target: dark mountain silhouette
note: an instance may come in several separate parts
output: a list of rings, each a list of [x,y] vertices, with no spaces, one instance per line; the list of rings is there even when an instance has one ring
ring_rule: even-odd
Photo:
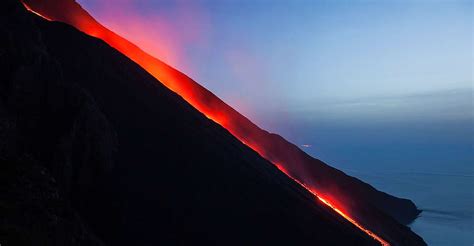
[[[319,245],[377,245],[377,242],[319,202],[304,189],[282,173],[272,164],[234,137],[229,132],[200,113],[180,97],[162,85],[139,66],[100,40],[88,36],[65,24],[46,21],[28,12],[15,0],[5,0],[0,3],[1,63],[0,104],[0,237],[1,245],[132,245],[180,244],[243,245],[300,245],[309,243]],[[378,222],[371,227],[394,245],[424,245],[422,239],[375,208],[360,215]]]
[[[363,182],[327,165],[321,161],[311,157],[294,145],[278,135],[270,133],[260,128],[203,87],[182,73],[146,53],[133,44],[104,27],[99,23],[77,3],[73,0],[24,0],[24,2],[38,13],[50,19],[67,23],[90,35],[100,38],[139,64],[168,87],[175,91],[201,112],[222,125],[240,140],[250,146],[268,160],[283,167],[287,173],[296,179],[314,189],[327,200],[350,214],[365,225],[376,224],[380,222],[373,221],[374,217],[367,217],[366,214],[372,214],[374,210],[379,210],[403,224],[407,224],[414,220],[420,212],[410,200],[398,198],[377,190],[368,184]]]

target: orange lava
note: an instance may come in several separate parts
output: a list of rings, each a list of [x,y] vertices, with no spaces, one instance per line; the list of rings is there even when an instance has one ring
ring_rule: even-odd
[[[275,163],[275,166],[282,172],[292,179],[297,183],[303,187],[312,194],[320,201],[325,205],[329,207],[333,210],[338,214],[351,223],[374,239],[381,243],[381,245],[385,246],[389,246],[390,244],[386,241],[381,238],[371,231],[365,228],[361,225],[358,223],[348,215],[333,205],[327,200],[325,199],[313,189],[312,189],[303,183],[294,178],[279,164]]]
[[[24,3],[23,2],[24,7],[29,11],[49,21],[53,21],[47,17],[44,16],[30,8],[29,6]]]
[[[291,174],[301,170],[295,169],[291,164],[295,163],[295,156],[290,154],[283,157],[276,141],[271,134],[261,129],[213,94],[181,72],[148,54],[132,43],[104,27],[77,4],[73,1],[44,0],[40,1],[30,0],[23,0],[25,7],[30,11],[46,19],[64,22],[75,27],[84,33],[102,40],[138,64],[168,88],[176,93],[211,120],[221,125],[243,143],[274,164],[281,171],[315,196],[320,201],[348,221],[384,246],[390,245],[386,241],[361,225],[344,212],[328,199],[322,197],[315,189],[310,187]],[[287,170],[293,168],[292,172]]]

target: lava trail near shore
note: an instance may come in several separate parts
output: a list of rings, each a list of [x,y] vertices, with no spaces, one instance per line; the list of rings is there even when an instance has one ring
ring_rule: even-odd
[[[329,202],[320,195],[313,189],[302,183],[298,180],[292,177],[282,166],[277,163],[273,164],[282,172],[292,179],[297,183],[303,187],[317,198],[321,202],[325,205],[329,207],[345,219],[370,236],[379,242],[384,246],[389,246],[390,244],[386,241],[371,231],[365,228],[347,214],[336,207]]]
[[[49,21],[60,21],[71,25],[91,36],[101,39],[138,64],[167,87],[179,95],[199,111],[215,122],[222,126],[243,143],[271,162],[281,171],[315,196],[321,204],[325,205],[349,222],[384,246],[390,245],[389,243],[359,223],[343,209],[343,205],[334,194],[323,193],[306,184],[303,169],[294,168],[299,158],[291,153],[284,156],[274,147],[281,139],[275,140],[275,136],[261,129],[206,89],[179,71],[148,54],[132,43],[104,27],[77,4],[73,1],[64,1],[65,6],[46,6],[48,1],[29,4],[25,1],[24,5],[31,12]],[[81,11],[70,11],[79,8]],[[46,12],[45,8],[51,11]]]

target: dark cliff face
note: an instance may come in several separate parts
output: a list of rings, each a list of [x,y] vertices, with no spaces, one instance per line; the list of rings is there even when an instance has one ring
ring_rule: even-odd
[[[95,179],[99,179],[111,168],[112,160],[111,156],[116,146],[115,133],[90,96],[82,88],[64,83],[60,65],[54,58],[48,55],[41,36],[41,32],[34,27],[34,19],[15,1],[3,1],[1,5],[0,44],[0,193],[0,244],[5,245],[103,245],[102,241],[93,234],[73,205],[74,201],[92,185]]]
[[[87,36],[64,24],[47,22],[27,12],[16,0],[6,0],[1,3],[0,45],[0,138],[0,239],[7,245],[89,245],[219,244],[256,244],[299,245],[309,243],[319,245],[377,245],[375,241],[319,203],[308,193],[281,173],[275,167],[238,141],[224,129],[206,118],[131,61],[101,41]],[[404,236],[392,239],[402,245],[423,245],[423,241],[404,227],[388,219],[393,230]]]

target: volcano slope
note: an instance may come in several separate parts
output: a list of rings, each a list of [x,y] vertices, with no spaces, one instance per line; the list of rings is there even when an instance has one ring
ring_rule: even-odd
[[[100,40],[88,36],[62,23],[49,22],[26,11],[18,1],[6,0],[1,3],[0,32],[2,36],[0,59],[2,79],[0,86],[0,195],[0,244],[11,245],[144,245],[166,244],[255,245],[259,244],[296,245],[308,244],[325,245],[379,245],[374,240],[319,202],[310,194],[250,148],[244,145],[223,128],[207,118],[133,62]],[[394,245],[424,245],[423,241],[405,227],[398,224],[389,217],[380,214],[386,223],[375,226],[395,232],[388,240]]]
[[[420,212],[410,200],[398,198],[377,190],[371,186],[336,169],[308,155],[297,147],[280,136],[261,129],[209,91],[182,73],[146,53],[133,44],[104,27],[99,23],[77,3],[73,0],[24,0],[24,3],[37,13],[49,19],[67,23],[88,34],[101,39],[124,54],[137,63],[170,89],[176,92],[197,109],[208,117],[219,123],[236,137],[268,160],[283,167],[288,174],[315,191],[326,200],[330,202],[349,214],[363,224],[368,225],[381,223],[371,216],[374,210],[381,211],[403,224],[407,224],[414,220]]]

